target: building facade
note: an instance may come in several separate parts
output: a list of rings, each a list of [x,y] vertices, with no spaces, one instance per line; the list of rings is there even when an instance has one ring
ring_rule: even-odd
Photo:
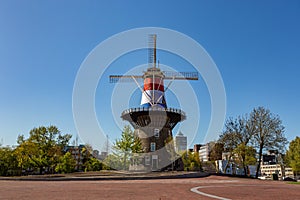
[[[199,150],[198,153],[199,151],[199,158],[201,162],[205,162],[209,161],[209,157],[210,149],[209,144],[204,144],[206,145],[202,145]]]
[[[187,137],[182,134],[184,133],[180,132],[176,135],[175,140],[175,149],[177,153],[182,152],[187,150]]]
[[[262,164],[261,167],[261,176],[265,177],[266,178],[272,178],[273,174],[277,174],[279,179],[281,179],[287,177],[293,177],[293,173],[292,168],[286,168],[282,169],[281,165],[277,164]]]
[[[288,168],[283,166],[279,164],[277,159],[278,155],[278,152],[275,152],[269,151],[268,154],[263,155],[262,158],[261,166],[260,170],[261,172],[261,176],[267,178],[272,178],[275,173],[277,175],[279,179],[282,179],[286,177],[293,177],[293,173],[292,168]]]

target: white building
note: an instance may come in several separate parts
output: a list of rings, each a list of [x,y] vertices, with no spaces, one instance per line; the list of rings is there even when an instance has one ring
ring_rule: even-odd
[[[278,155],[272,151],[269,151],[268,154],[264,155],[263,154],[261,165],[260,172],[261,170],[261,176],[267,178],[272,178],[273,174],[277,174],[279,179],[281,179],[287,177],[293,177],[293,172],[291,168],[281,168],[280,164],[278,164]]]
[[[175,140],[175,148],[176,152],[180,152],[188,150],[187,149],[187,137],[182,134],[182,132],[180,132],[176,135]]]
[[[291,168],[285,168],[283,174],[282,171],[281,166],[278,164],[270,164],[272,165],[266,164],[268,165],[262,164],[261,167],[261,175],[264,177],[268,178],[272,178],[273,174],[278,174],[278,178],[289,177],[293,177],[293,172]]]
[[[198,152],[199,154],[199,158],[201,162],[205,162],[209,161],[209,158],[210,148],[208,144],[204,144],[206,145],[201,146]]]

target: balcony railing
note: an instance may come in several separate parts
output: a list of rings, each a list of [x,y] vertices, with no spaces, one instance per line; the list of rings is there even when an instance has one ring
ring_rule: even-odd
[[[173,108],[169,108],[153,107],[147,108],[143,107],[139,107],[137,108],[131,108],[126,110],[122,112],[122,115],[128,114],[133,112],[148,111],[158,111],[171,112],[186,116],[185,112],[180,109]]]

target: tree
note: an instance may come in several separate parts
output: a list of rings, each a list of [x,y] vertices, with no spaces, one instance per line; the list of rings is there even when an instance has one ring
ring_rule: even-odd
[[[251,140],[254,134],[254,129],[247,115],[245,116],[239,116],[235,119],[231,118],[228,119],[225,124],[225,128],[224,132],[220,135],[219,142],[220,143],[224,145],[224,150],[228,152],[229,152],[229,160],[236,160],[236,156],[240,162],[241,166],[244,170],[244,174],[246,175],[248,170],[247,171],[247,166],[245,162],[247,153],[246,150],[248,150],[248,144]],[[229,165],[228,161],[225,167],[225,171],[226,171]]]
[[[248,170],[248,165],[252,165],[256,164],[256,151],[254,147],[245,145],[244,143],[241,143],[233,151],[235,156],[234,157],[235,163],[237,164],[244,169],[244,174],[246,177]]]
[[[284,150],[286,143],[287,145],[287,140],[284,135],[284,127],[282,124],[282,122],[278,116],[271,113],[270,110],[263,107],[259,107],[254,109],[251,113],[249,121],[252,128],[254,132],[253,138],[253,142],[256,147],[257,147],[258,151],[258,156],[259,156],[257,169],[256,172],[256,178],[258,177],[262,158],[263,150],[266,149],[271,149],[275,148],[282,151]]]
[[[164,140],[166,152],[168,157],[167,158],[171,163],[172,168],[172,172],[174,169],[175,161],[179,158],[181,157],[175,152],[174,141],[171,135],[167,137],[165,141]]]
[[[70,152],[67,152],[64,156],[60,157],[59,162],[55,168],[55,171],[61,173],[70,173],[74,171],[75,169],[76,162],[72,156]]]
[[[81,153],[83,156],[82,162],[83,164],[84,171],[97,171],[102,170],[103,166],[101,162],[96,158],[94,158],[92,154],[93,150],[92,146],[88,144],[85,144],[81,151]]]
[[[91,157],[85,164],[85,171],[98,171],[102,170],[103,166],[101,162],[97,158]]]
[[[71,135],[69,134],[62,135],[58,128],[54,126],[50,126],[46,127],[42,126],[37,128],[32,129],[29,134],[30,134],[28,139],[25,139],[23,135],[19,136],[17,141],[19,145],[15,151],[19,166],[22,169],[34,168],[38,168],[41,175],[45,168],[48,173],[53,172],[57,163],[59,162],[59,158],[63,155],[63,147],[68,144],[69,140],[71,139]]]
[[[91,171],[90,168],[91,168],[90,166],[90,162],[89,162],[92,157],[92,152],[93,150],[91,145],[87,144],[85,144],[83,148],[81,150],[81,154],[83,155],[82,162],[82,166],[84,169],[84,171]]]
[[[13,175],[15,174],[17,169],[18,169],[17,165],[17,161],[15,158],[13,150],[9,147],[0,147],[0,176],[4,176]]]
[[[18,166],[22,172],[24,169],[29,170],[27,169],[32,169],[36,167],[36,163],[35,162],[32,158],[33,156],[38,154],[39,153],[37,147],[34,143],[27,141],[23,140],[25,141],[20,142],[18,147],[14,150],[14,154],[18,164]]]
[[[184,166],[184,170],[187,171],[196,171],[201,170],[201,163],[200,161],[198,152],[193,152],[187,151],[182,154],[182,158]]]
[[[221,160],[222,158],[222,154],[224,147],[225,146],[221,143],[217,142],[209,142],[209,150],[210,148],[209,156],[209,160],[212,161]]]
[[[291,166],[293,170],[296,174],[300,173],[300,137],[297,136],[295,139],[290,142],[288,152],[287,150],[286,157],[287,161],[289,165],[290,166]]]
[[[121,156],[117,154],[114,151],[113,153],[108,155],[104,160],[103,165],[104,163],[104,168],[108,170],[112,169],[121,170],[122,168],[123,163],[121,159]]]
[[[90,166],[92,171],[98,171],[102,170],[103,166],[102,162],[96,158],[91,158],[90,161]]]
[[[117,139],[113,147],[114,152],[113,153],[113,154],[108,157],[105,162],[108,165],[112,167],[112,163],[114,167],[112,168],[126,170],[129,168],[130,158],[133,154],[138,153],[142,153],[142,147],[141,140],[134,133],[130,128],[129,126],[125,126],[122,133],[121,139]]]

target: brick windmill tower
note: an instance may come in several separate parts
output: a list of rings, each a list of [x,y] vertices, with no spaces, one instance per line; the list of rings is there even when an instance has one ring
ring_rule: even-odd
[[[180,122],[186,119],[186,116],[183,110],[168,107],[166,101],[165,94],[173,80],[198,80],[198,72],[171,72],[161,71],[156,61],[156,35],[154,34],[149,35],[149,45],[148,54],[149,58],[147,71],[145,71],[143,75],[110,75],[110,82],[114,83],[125,80],[132,80],[136,82],[142,93],[141,103],[140,107],[128,109],[122,112],[121,117],[124,120],[128,121],[134,128],[137,135],[141,140],[144,153],[139,155],[137,160],[131,160],[130,169],[140,171],[154,171],[163,170],[172,167],[179,169],[178,159],[176,163],[174,157],[175,152],[173,142],[172,130],[178,122]],[[144,84],[141,88],[137,80],[139,79],[143,79]],[[167,87],[164,86],[164,80],[170,80],[170,81]]]

